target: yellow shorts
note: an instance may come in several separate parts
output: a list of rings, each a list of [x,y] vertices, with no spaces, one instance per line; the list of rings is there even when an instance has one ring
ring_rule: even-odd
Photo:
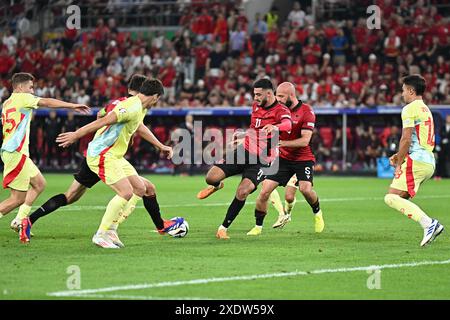
[[[20,191],[28,191],[30,184],[30,179],[38,175],[40,171],[30,158],[25,155],[18,152],[13,152],[1,151],[1,158],[4,164],[3,179],[3,188],[9,188]]]
[[[417,192],[421,183],[432,177],[434,171],[434,167],[430,164],[425,163],[412,160],[408,155],[405,162],[402,165],[400,174],[395,176],[390,186],[392,188],[408,192],[411,198],[413,198]]]
[[[138,175],[134,167],[124,158],[116,158],[108,156],[101,155],[94,157],[87,157],[87,162],[90,169],[99,176],[99,177],[106,185],[111,185],[119,181],[124,178],[131,176]]]
[[[298,181],[297,178],[296,174],[294,174],[290,179],[286,186],[288,187],[292,187],[297,188],[297,185],[296,185]]]

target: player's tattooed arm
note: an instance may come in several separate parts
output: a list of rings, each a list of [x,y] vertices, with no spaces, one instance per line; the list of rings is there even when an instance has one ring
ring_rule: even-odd
[[[400,168],[400,167],[404,161],[405,158],[408,153],[412,140],[412,136],[414,128],[412,127],[406,127],[408,128],[403,128],[402,133],[402,134],[399,145],[399,150],[395,155],[391,157],[394,160],[396,160],[394,164],[396,168],[396,171],[401,169]]]
[[[82,137],[88,134],[96,131],[101,128],[105,126],[111,125],[118,122],[117,113],[111,112],[104,117],[96,120],[80,128],[74,132],[67,132],[59,134],[56,140],[59,146],[65,148],[69,146],[74,143]]]
[[[299,148],[308,146],[310,142],[312,135],[313,131],[308,129],[309,130],[302,130],[301,133],[301,137],[297,139],[291,140],[282,140],[279,142],[279,146],[282,147]]]
[[[157,148],[163,153],[167,156],[167,159],[171,159],[173,155],[173,151],[172,147],[162,144],[157,138],[151,131],[148,127],[141,123],[136,132],[138,134],[145,140]]]

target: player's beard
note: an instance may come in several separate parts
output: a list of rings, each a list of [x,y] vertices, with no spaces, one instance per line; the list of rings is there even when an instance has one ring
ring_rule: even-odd
[[[286,101],[285,106],[287,106],[289,109],[291,107],[293,102],[292,101],[289,97],[288,97]]]
[[[267,97],[263,99],[262,99],[261,103],[258,105],[263,108],[266,107],[268,99],[267,101]]]

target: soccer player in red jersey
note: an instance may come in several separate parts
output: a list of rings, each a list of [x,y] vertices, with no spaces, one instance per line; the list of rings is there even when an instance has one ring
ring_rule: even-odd
[[[315,115],[312,108],[297,99],[295,93],[295,86],[289,82],[284,82],[278,86],[276,93],[276,97],[279,102],[288,106],[291,112],[292,125],[292,129],[287,139],[282,139],[279,144],[280,148],[280,154],[276,161],[279,161],[279,168],[276,174],[266,176],[262,185],[262,189],[257,199],[255,212],[256,220],[256,225],[247,235],[259,235],[262,230],[263,220],[267,212],[267,203],[272,192],[278,185],[285,186],[295,174],[296,175],[298,187],[301,192],[311,207],[315,217],[315,232],[322,232],[324,227],[324,223],[319,203],[319,198],[313,188],[313,170],[315,159],[310,146],[310,142],[315,124]]]
[[[100,181],[98,175],[91,171],[87,163],[86,158],[84,158],[80,165],[79,171],[74,176],[74,181],[66,192],[54,196],[48,200],[39,208],[32,213],[29,218],[32,225],[40,218],[49,214],[61,207],[72,204],[80,199],[84,194],[88,188],[91,188]],[[153,198],[155,198],[155,188],[151,182],[143,177],[138,178],[143,182],[138,185],[132,183],[134,189],[143,189],[135,192],[143,195],[144,205],[158,230],[161,234],[168,223],[165,226],[165,221],[161,217],[158,205],[154,203]],[[172,148],[164,145],[158,140],[148,128],[143,125],[136,131],[141,137],[165,153],[168,157],[172,157]],[[128,87],[129,96],[135,96],[143,82],[147,79],[145,76],[136,74],[130,80]],[[110,231],[112,240],[113,238],[118,245],[121,245],[116,232],[118,224],[126,220],[133,210],[135,206],[130,206],[127,211],[125,209],[120,218]],[[102,117],[114,109],[119,102],[127,99],[127,97],[121,97],[113,101],[104,108],[98,112],[98,117]],[[12,221],[11,228],[17,231],[21,221]]]
[[[291,131],[291,117],[289,109],[276,101],[272,82],[268,79],[263,78],[256,81],[253,86],[254,98],[254,103],[252,107],[251,124],[244,136],[244,140],[242,144],[238,144],[234,152],[233,159],[245,157],[245,161],[242,165],[239,162],[216,164],[209,170],[206,176],[206,182],[210,185],[198,193],[197,198],[203,199],[222,188],[224,179],[233,175],[242,174],[242,179],[237,189],[235,197],[229,207],[225,218],[222,224],[217,231],[216,237],[220,239],[229,239],[227,232],[228,228],[244,206],[247,196],[255,190],[264,176],[263,168],[268,165],[276,150],[270,148],[270,140],[276,130],[282,134]],[[268,156],[265,160],[263,153],[269,149]],[[259,161],[250,161],[256,157]]]

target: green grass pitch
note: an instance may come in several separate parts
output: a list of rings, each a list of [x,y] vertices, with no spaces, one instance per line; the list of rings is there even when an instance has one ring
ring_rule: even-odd
[[[91,239],[98,226],[106,205],[114,194],[101,182],[91,190],[78,202],[39,220],[33,227],[34,237],[29,245],[22,245],[8,226],[15,212],[0,220],[0,299],[284,299],[450,299],[450,243],[447,230],[429,247],[421,248],[422,231],[419,225],[386,206],[383,197],[390,181],[371,178],[346,178],[316,177],[315,188],[319,195],[325,221],[325,231],[315,235],[311,210],[298,193],[292,221],[282,231],[270,228],[276,218],[276,211],[271,206],[261,237],[250,237],[245,234],[254,224],[254,204],[256,193],[250,196],[246,205],[229,230],[230,241],[220,241],[215,238],[215,232],[222,221],[239,181],[237,177],[226,180],[225,188],[203,201],[197,200],[195,195],[204,185],[203,177],[147,176],[157,185],[158,197],[164,217],[184,216],[190,224],[189,234],[184,239],[176,239],[153,232],[154,227],[141,202],[133,214],[118,230],[126,247],[118,250],[101,249],[92,244]],[[431,180],[423,184],[414,202],[450,229],[450,180],[435,181]],[[65,191],[72,179],[72,175],[46,174],[48,187],[35,204],[40,205],[50,196]],[[382,266],[379,272],[368,271],[373,265]],[[2,190],[1,201],[8,196],[8,190]],[[80,291],[69,290],[80,284]]]

